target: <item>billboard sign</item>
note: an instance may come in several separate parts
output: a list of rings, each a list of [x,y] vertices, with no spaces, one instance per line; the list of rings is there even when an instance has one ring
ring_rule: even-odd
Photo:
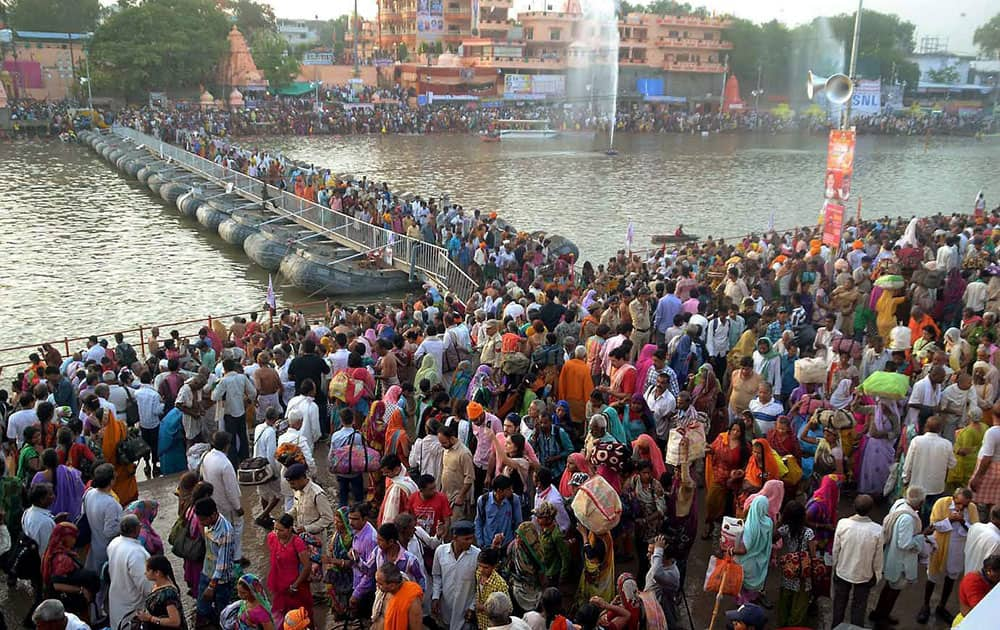
[[[334,60],[334,56],[332,52],[305,52],[302,59],[302,64],[307,66],[326,65],[333,65]]]
[[[542,74],[538,75],[508,74],[504,78],[504,98],[522,98],[528,100],[535,100],[547,97],[561,97],[565,95],[565,75]]]
[[[444,30],[443,5],[443,0],[417,0],[416,22],[417,28],[417,39],[425,41],[435,41],[439,39]]]
[[[842,233],[844,214],[844,206],[835,202],[829,202],[825,205],[824,214],[822,240],[823,244],[834,248],[839,247]]]
[[[852,96],[852,115],[873,115],[878,114],[881,110],[881,80],[860,80],[856,82],[854,92]]]

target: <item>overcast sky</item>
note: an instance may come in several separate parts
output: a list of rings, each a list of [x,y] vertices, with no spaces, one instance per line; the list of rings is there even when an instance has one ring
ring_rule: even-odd
[[[956,52],[975,52],[972,39],[975,29],[1000,11],[1000,3],[996,0],[953,0],[946,2],[939,0],[867,0],[864,7],[888,13],[895,13],[914,23],[917,28],[917,43],[923,35],[947,39],[949,48]],[[810,21],[814,17],[821,14],[853,13],[858,3],[854,0],[711,0],[695,1],[690,4],[706,6],[712,11],[729,13],[759,22],[768,21],[775,18],[792,25]],[[353,11],[353,0],[264,0],[273,6],[278,17],[328,19]],[[376,0],[358,0],[359,13],[372,19],[376,13]],[[515,8],[527,7],[530,0],[515,0]],[[534,0],[540,6],[544,0]],[[562,0],[547,0],[550,4]]]

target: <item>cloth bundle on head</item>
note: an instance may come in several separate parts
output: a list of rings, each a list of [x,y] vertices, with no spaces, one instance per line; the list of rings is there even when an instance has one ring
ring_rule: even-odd
[[[467,415],[470,420],[473,420],[478,418],[484,414],[484,410],[483,406],[479,403],[474,401],[470,401],[467,406]]]
[[[283,630],[304,630],[309,627],[311,622],[305,607],[303,607],[287,612],[284,617],[283,622]]]

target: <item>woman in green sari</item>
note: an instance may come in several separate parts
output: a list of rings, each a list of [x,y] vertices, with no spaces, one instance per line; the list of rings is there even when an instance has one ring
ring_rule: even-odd
[[[968,425],[956,431],[954,450],[957,462],[956,466],[949,470],[946,481],[950,490],[968,486],[969,481],[976,466],[979,451],[983,441],[985,433],[989,427],[983,422],[982,411],[976,407],[971,407],[968,412]]]
[[[546,578],[543,563],[543,552],[538,525],[529,520],[520,524],[515,533],[515,538],[508,551],[508,580],[513,600],[520,609],[525,611],[536,610],[541,599],[541,593],[546,585]]]
[[[353,541],[353,532],[348,520],[348,514],[349,508],[343,507],[337,511],[334,521],[334,531],[327,547],[331,555],[323,557],[323,564],[325,571],[324,578],[331,604],[331,610],[337,618],[341,618],[347,613],[349,601],[353,590],[353,582],[352,563],[349,557]]]
[[[25,442],[18,455],[17,476],[23,484],[27,484],[28,480],[32,479],[42,468],[39,450],[41,447],[41,442],[42,438],[40,429],[35,426],[29,426],[24,429],[24,433]]]
[[[614,541],[610,533],[595,534],[579,523],[577,528],[581,535],[584,542],[583,549],[583,571],[580,579],[576,603],[582,605],[589,602],[592,596],[599,596],[606,601],[610,601],[615,595],[615,578]]]

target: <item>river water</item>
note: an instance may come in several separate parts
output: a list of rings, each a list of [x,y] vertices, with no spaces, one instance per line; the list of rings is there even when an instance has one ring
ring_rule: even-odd
[[[446,193],[465,207],[497,212],[522,230],[543,229],[565,235],[579,244],[583,258],[598,262],[623,246],[628,219],[635,221],[635,248],[646,247],[650,234],[672,232],[679,222],[692,234],[729,236],[765,228],[772,210],[779,228],[812,222],[819,213],[826,141],[820,136],[680,135],[616,136],[617,158],[602,154],[607,140],[587,135],[568,136],[548,141],[526,140],[483,143],[473,136],[290,137],[258,138],[243,143],[280,150],[288,156],[382,181],[425,196]],[[0,347],[18,344],[251,309],[263,304],[268,277],[242,253],[114,171],[86,147],[47,141],[19,141],[0,145]],[[1000,140],[862,137],[856,153],[854,192],[863,196],[864,216],[924,214],[969,210],[977,190],[985,189],[989,204],[997,202],[995,186]],[[274,277],[279,303],[300,302],[308,297]]]

